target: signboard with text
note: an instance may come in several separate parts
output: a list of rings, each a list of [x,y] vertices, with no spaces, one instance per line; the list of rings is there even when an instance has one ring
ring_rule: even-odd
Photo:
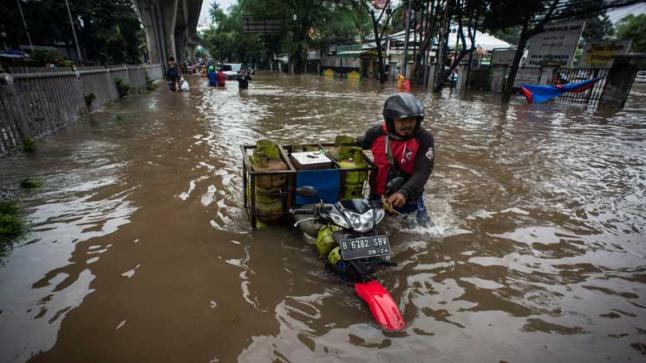
[[[570,21],[545,24],[544,31],[530,38],[527,42],[528,56],[524,64],[525,67],[539,67],[545,65],[556,65],[562,67],[571,67],[573,62],[575,53],[585,22],[584,20]]]
[[[615,57],[619,55],[628,53],[631,44],[631,40],[608,40],[604,41],[592,42],[584,47],[584,52],[580,62],[580,67],[589,68],[611,68]]]
[[[283,30],[283,21],[276,19],[256,20],[249,16],[242,16],[242,24],[243,32],[248,33],[267,33],[265,34],[279,33]]]

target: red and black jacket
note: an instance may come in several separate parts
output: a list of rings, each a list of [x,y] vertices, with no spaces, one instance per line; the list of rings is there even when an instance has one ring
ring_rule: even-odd
[[[397,191],[405,197],[407,202],[411,202],[415,200],[422,194],[425,184],[432,172],[434,165],[434,144],[433,137],[430,131],[420,128],[409,139],[401,140],[390,137],[389,143],[391,148],[392,156],[400,175],[404,177],[407,182]],[[375,190],[373,194],[380,196],[384,193],[389,177],[389,171],[391,167],[386,150],[388,134],[386,123],[369,128],[363,137],[359,139],[359,143],[363,149],[371,149],[375,164],[378,169],[374,180]]]

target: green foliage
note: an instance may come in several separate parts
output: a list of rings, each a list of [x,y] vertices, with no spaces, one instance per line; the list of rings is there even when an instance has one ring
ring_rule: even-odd
[[[18,214],[20,209],[17,202],[15,201],[10,200],[6,200],[4,201],[0,201],[0,214],[5,214],[16,215]]]
[[[84,99],[87,107],[90,107],[95,99],[96,99],[96,96],[93,94],[95,93],[90,93],[86,95],[84,95]]]
[[[63,65],[64,57],[59,51],[51,49],[36,49],[31,53],[29,62],[34,66],[45,66],[48,64]]]
[[[348,0],[340,1],[325,0],[321,1],[307,0],[296,1],[262,0],[239,1],[229,9],[229,14],[224,13],[215,3],[209,12],[213,25],[203,33],[203,40],[211,56],[217,60],[248,63],[264,60],[275,54],[288,54],[294,58],[297,66],[304,63],[309,50],[325,46],[327,42],[342,39],[346,42],[354,42],[356,38],[365,36],[372,31],[368,12],[360,11],[353,7],[353,1]],[[256,20],[268,19],[282,21],[283,27],[281,32],[274,34],[243,33],[242,14]]]
[[[26,137],[22,142],[22,148],[23,152],[32,153],[36,151],[36,147],[35,140],[29,137]]]
[[[213,5],[209,12],[213,23],[210,28],[204,32],[203,37],[206,47],[213,58],[223,61],[250,63],[258,61],[263,56],[262,47],[262,40],[258,34],[242,32],[242,11],[239,4],[233,5],[229,15],[225,14],[217,5],[217,3],[213,3]]]
[[[145,41],[142,27],[131,0],[68,0],[80,47],[83,52],[84,63],[108,64],[140,63],[143,58]],[[64,46],[74,50],[74,40],[71,32],[65,1],[55,0],[20,0],[33,44]],[[9,47],[16,48],[21,44],[27,44],[27,38],[18,9],[16,1],[3,1],[1,7],[3,29],[7,34],[6,42]]]
[[[131,88],[124,79],[120,78],[115,78],[115,83],[117,90],[119,98],[126,96],[129,92]]]
[[[496,29],[492,30],[492,35],[513,45],[517,45],[520,38],[521,26],[513,26],[508,28],[502,29]]]
[[[646,14],[640,14],[636,16],[631,14],[622,19],[617,25],[617,38],[624,40],[632,40],[631,52],[646,52]]]
[[[24,189],[33,189],[40,188],[42,185],[42,181],[39,180],[34,178],[28,178],[30,177],[23,179],[20,184],[20,187]]]
[[[583,42],[587,44],[588,43],[598,41],[605,39],[614,34],[614,29],[613,25],[608,16],[605,14],[601,16],[592,17],[586,21],[584,30],[582,36]]]
[[[24,225],[20,215],[20,209],[15,201],[0,201],[0,240],[5,240],[17,237],[24,231]]]

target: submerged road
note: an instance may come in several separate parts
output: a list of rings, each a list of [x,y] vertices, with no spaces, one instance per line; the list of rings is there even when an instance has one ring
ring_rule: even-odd
[[[38,143],[39,152],[0,159],[0,186],[14,189],[25,176],[41,178],[42,189],[19,192],[31,230],[0,257],[0,362],[301,362],[312,361],[391,362],[526,362],[554,362],[643,361],[646,339],[646,88],[635,88],[624,111],[610,113],[561,104],[528,105],[520,100],[504,107],[488,94],[476,94],[462,100],[450,94],[420,95],[427,107],[425,124],[436,137],[436,166],[424,196],[436,225],[429,229],[406,230],[394,219],[385,224],[398,266],[379,277],[398,303],[409,325],[403,334],[385,334],[374,325],[369,311],[350,289],[325,272],[313,246],[286,225],[251,232],[243,210],[240,147],[264,137],[284,144],[333,140],[337,133],[357,135],[379,120],[384,99],[396,90],[373,83],[353,83],[308,76],[258,75],[242,93],[232,81],[223,89],[206,88],[204,80],[192,79],[192,92],[174,95],[161,88],[151,94],[133,95]]]

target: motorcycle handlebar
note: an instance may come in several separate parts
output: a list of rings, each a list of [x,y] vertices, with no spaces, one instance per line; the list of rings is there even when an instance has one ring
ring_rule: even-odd
[[[314,209],[290,209],[290,213],[295,215],[298,214],[314,214]]]

